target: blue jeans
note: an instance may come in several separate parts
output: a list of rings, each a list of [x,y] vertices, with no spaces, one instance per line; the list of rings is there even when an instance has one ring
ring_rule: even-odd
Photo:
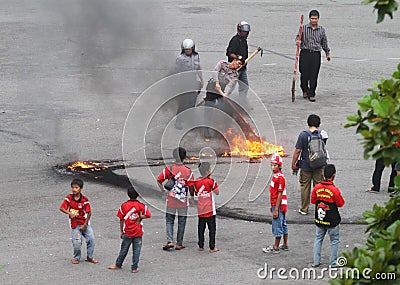
[[[134,270],[138,268],[138,266],[140,255],[142,243],[142,237],[128,237],[124,235],[122,237],[121,247],[119,255],[117,258],[116,262],[116,266],[121,267],[124,261],[124,260],[128,253],[131,243],[132,245],[133,254],[132,259],[132,265],[131,270]]]
[[[326,233],[327,232],[328,232],[330,239],[330,257],[329,264],[332,266],[336,266],[336,262],[338,255],[338,249],[340,241],[339,240],[339,225],[335,226],[337,227],[329,228],[316,226],[316,236],[314,244],[314,264],[320,264],[321,254],[321,249],[324,237]]]
[[[80,231],[79,229],[81,225],[78,225],[76,228],[71,230],[72,241],[74,252],[73,257],[78,260],[80,260],[81,256],[82,235],[86,240],[87,248],[87,257],[92,258],[93,258],[94,247],[95,245],[95,240],[93,231],[90,225],[87,225],[84,231]]]
[[[288,234],[288,228],[286,222],[285,215],[286,217],[286,212],[281,212],[280,207],[278,210],[278,216],[275,220],[273,217],[272,222],[272,232],[275,238],[276,237],[281,237],[286,234]],[[271,207],[272,213],[275,209],[275,206],[273,206]]]
[[[241,69],[238,73],[238,80],[239,85],[238,89],[239,97],[243,99],[247,97],[247,95],[249,87],[248,83],[247,70],[245,69]]]
[[[175,208],[167,207],[166,210],[166,228],[167,242],[169,243],[173,242],[174,228],[174,224],[176,212],[178,213],[178,222],[177,241],[177,245],[182,245],[184,234],[187,216],[188,207],[182,208]]]

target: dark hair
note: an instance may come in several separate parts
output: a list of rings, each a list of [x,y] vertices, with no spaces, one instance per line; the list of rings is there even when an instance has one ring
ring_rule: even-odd
[[[139,195],[133,186],[130,186],[129,188],[128,186],[127,193],[129,197],[129,198],[134,200],[138,198],[139,196]]]
[[[324,169],[324,175],[325,179],[331,179],[336,172],[336,169],[334,165],[332,164],[327,164]]]
[[[317,16],[319,19],[319,15],[320,16],[318,11],[316,10],[311,10],[309,13],[309,18],[311,18],[313,16]]]
[[[183,161],[186,157],[186,150],[184,148],[180,147],[173,149],[173,156],[177,163],[178,162],[183,162]]]
[[[307,120],[308,127],[309,126],[313,126],[318,128],[320,125],[321,121],[319,116],[314,114],[310,114]]]
[[[79,179],[80,178],[77,178],[73,179],[71,183],[71,187],[74,185],[80,186],[78,187],[82,189],[84,184],[83,180]]]
[[[207,173],[210,169],[210,163],[208,162],[201,162],[199,165],[199,171],[202,176],[203,176],[207,175]]]

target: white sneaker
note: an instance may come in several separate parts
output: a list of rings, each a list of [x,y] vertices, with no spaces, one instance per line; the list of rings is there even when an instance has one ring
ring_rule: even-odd
[[[300,208],[298,211],[301,215],[308,215],[308,213],[307,212],[303,212]]]

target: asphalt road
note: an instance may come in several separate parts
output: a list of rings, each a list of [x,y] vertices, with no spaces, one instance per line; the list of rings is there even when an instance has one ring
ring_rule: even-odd
[[[201,1],[184,3],[180,1],[127,1],[119,2],[86,0],[66,1],[7,1],[1,2],[0,61],[0,149],[2,153],[0,179],[0,284],[87,284],[116,284],[133,280],[139,284],[239,284],[260,284],[271,281],[259,279],[256,271],[265,266],[303,269],[311,264],[314,227],[311,216],[301,217],[296,212],[300,197],[297,178],[290,175],[290,160],[298,133],[306,127],[306,118],[311,113],[320,114],[322,126],[329,134],[328,146],[332,160],[338,168],[337,183],[347,203],[341,212],[346,224],[342,225],[340,250],[350,249],[366,241],[365,227],[353,222],[361,220],[362,211],[387,201],[388,169],[383,174],[381,194],[372,196],[364,192],[370,185],[374,162],[363,160],[360,138],[354,134],[354,129],[343,129],[346,116],[355,112],[357,100],[380,78],[390,76],[400,61],[399,44],[399,17],[377,25],[371,6],[363,6],[357,1],[263,1]],[[165,133],[164,128],[174,117],[174,104],[170,102],[158,110],[145,108],[154,105],[156,98],[148,98],[143,103],[141,95],[163,85],[152,85],[170,74],[182,40],[189,37],[195,40],[204,70],[212,70],[217,61],[225,58],[224,51],[229,40],[235,33],[235,24],[242,19],[248,21],[252,28],[248,44],[265,48],[264,56],[252,59],[248,72],[251,89],[249,103],[254,109],[250,113],[261,133],[270,141],[283,146],[289,156],[284,161],[284,172],[288,180],[290,250],[275,256],[266,256],[260,249],[272,243],[270,224],[218,217],[217,246],[221,251],[215,254],[196,252],[196,217],[190,216],[185,236],[186,249],[178,252],[163,252],[160,247],[165,241],[165,225],[162,201],[156,197],[145,197],[153,212],[153,218],[145,221],[145,234],[140,264],[141,272],[133,276],[129,272],[129,255],[121,272],[110,272],[105,268],[114,262],[119,250],[117,211],[119,206],[127,197],[122,188],[86,181],[84,192],[92,202],[93,214],[92,223],[96,238],[95,257],[101,261],[97,265],[82,263],[77,266],[70,264],[72,253],[67,217],[57,210],[64,197],[69,193],[71,176],[62,176],[54,171],[54,166],[76,160],[122,159],[127,154],[122,151],[123,141],[133,143],[123,150],[145,150],[147,158],[156,158],[169,153],[175,144],[169,140],[161,148],[160,139],[175,132]],[[332,62],[322,62],[316,104],[303,100],[298,85],[296,103],[289,102],[295,50],[294,41],[300,15],[314,8],[321,12],[320,24],[326,28],[332,53]],[[217,165],[213,175],[221,185],[221,196],[217,203],[247,215],[268,218],[268,194],[261,191],[270,177],[265,164],[229,163]],[[197,155],[202,148],[208,146],[216,151],[222,149],[220,140],[205,144],[197,131],[185,135],[179,132],[177,136],[192,155]],[[128,172],[131,178],[150,188],[154,187],[154,177],[162,168],[132,168]],[[139,117],[128,117],[136,99],[151,116],[151,122]],[[129,126],[147,126],[145,134],[124,128],[127,118]],[[323,265],[327,265],[329,247],[324,242]],[[310,280],[290,280],[296,284],[309,284]],[[192,118],[202,118],[202,114],[195,112]],[[275,283],[285,282],[274,276]]]

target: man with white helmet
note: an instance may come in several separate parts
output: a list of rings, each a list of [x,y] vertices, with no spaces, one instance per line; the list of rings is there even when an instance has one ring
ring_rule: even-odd
[[[226,54],[228,58],[228,62],[232,62],[233,59],[239,59],[243,64],[248,57],[248,49],[247,38],[251,29],[249,23],[242,21],[237,24],[237,34],[232,37],[226,50]],[[246,64],[238,71],[239,87],[239,99],[245,99],[249,88],[247,75]]]
[[[195,50],[195,42],[191,39],[185,39],[181,44],[181,54],[177,57],[176,62],[176,72],[182,74],[179,76],[180,84],[184,84],[185,89],[189,91],[183,94],[179,97],[179,103],[177,111],[177,115],[187,109],[195,106],[197,96],[199,92],[203,86],[203,78],[201,70],[199,55]],[[180,117],[178,116],[174,126],[178,129],[182,129],[182,123]],[[197,75],[200,80],[200,83],[197,79]]]

